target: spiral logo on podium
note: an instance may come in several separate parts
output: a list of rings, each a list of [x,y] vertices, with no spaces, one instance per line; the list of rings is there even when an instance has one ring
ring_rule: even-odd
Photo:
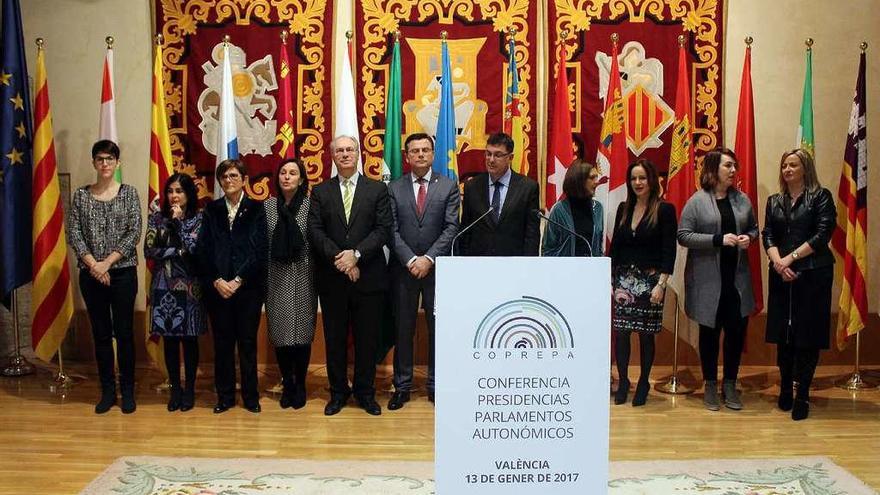
[[[493,308],[480,323],[474,338],[474,348],[493,349],[570,349],[574,347],[572,329],[564,316],[555,306],[544,300],[531,296],[522,296],[521,299],[509,300]]]

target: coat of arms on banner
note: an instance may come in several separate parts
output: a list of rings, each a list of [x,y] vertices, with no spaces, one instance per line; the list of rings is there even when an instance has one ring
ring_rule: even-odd
[[[664,90],[663,74],[664,70],[662,62],[656,58],[646,58],[646,48],[638,40],[625,43],[618,56],[625,112],[628,116],[626,134],[628,147],[635,156],[640,156],[647,148],[659,148],[663,143],[661,136],[674,121],[674,112],[663,98]],[[603,52],[597,52],[595,59],[599,72],[599,98],[604,99],[607,92],[611,62],[610,56]]]
[[[450,40],[449,45],[452,54],[453,90],[457,151],[465,151],[471,148],[484,149],[487,137],[486,124],[487,102],[478,98],[476,89],[478,66],[477,57],[481,48],[486,43],[486,38]],[[440,54],[437,48],[437,41],[432,39],[405,39],[415,55],[415,71],[414,76],[415,98],[403,102],[403,111],[405,118],[405,133],[425,132],[431,135],[436,134],[440,109]]]
[[[244,50],[230,43],[229,49],[232,72],[233,93],[235,97],[236,121],[239,152],[245,154],[269,155],[276,136],[277,121],[273,120],[277,107],[275,97],[270,93],[278,88],[272,56],[269,54],[247,66],[247,56]],[[211,51],[212,60],[203,63],[205,88],[199,96],[198,103],[198,110],[201,117],[199,128],[202,132],[202,143],[209,152],[216,154],[217,132],[219,112],[222,60],[222,43],[217,43]]]

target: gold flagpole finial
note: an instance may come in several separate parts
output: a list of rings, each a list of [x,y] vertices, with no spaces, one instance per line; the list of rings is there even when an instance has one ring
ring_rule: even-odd
[[[164,37],[162,34],[158,34],[155,36],[155,40],[156,44],[160,46],[163,45],[164,41]]]
[[[613,33],[611,36],[611,40],[613,44],[613,45],[617,45],[618,41],[619,41],[619,37],[618,33]]]
[[[394,34],[394,38],[395,42],[399,42],[401,35],[401,34],[400,30],[395,30],[393,34]]]
[[[562,41],[564,42],[568,36],[569,34],[569,30],[565,29],[560,32],[560,39],[564,40]]]
[[[230,35],[227,34],[223,36],[223,42],[225,46],[228,46],[230,42],[231,38]]]
[[[352,42],[351,41],[353,38],[353,32],[354,31],[348,30],[345,32],[345,36],[348,42]]]
[[[286,45],[287,44],[287,40],[289,35],[287,29],[282,29],[280,33],[280,36],[282,43]]]
[[[38,37],[35,39],[35,43],[36,45],[38,50],[42,50],[43,48],[44,42],[44,38],[40,37]]]
[[[686,41],[686,37],[683,35],[679,35],[677,38],[678,42],[680,47],[684,47]]]
[[[748,48],[749,47],[751,46],[754,40],[752,36],[747,36],[744,40],[744,41]]]
[[[517,32],[517,30],[515,26],[510,26],[508,29],[508,33],[511,38],[513,38],[516,36]]]
[[[806,46],[808,51],[811,50],[814,43],[814,42],[813,38],[808,38],[805,40],[805,44]]]
[[[862,52],[864,52],[866,51],[868,47],[868,43],[865,41],[864,41],[860,43],[860,48]]]
[[[445,42],[447,41],[448,33],[447,31],[443,31],[439,34],[441,34],[441,38],[443,42]]]
[[[109,36],[109,34],[105,39],[106,44],[108,49],[112,49],[115,40],[113,36]]]

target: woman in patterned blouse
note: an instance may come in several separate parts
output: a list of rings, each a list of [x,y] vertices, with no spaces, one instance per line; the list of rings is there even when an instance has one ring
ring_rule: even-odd
[[[206,330],[206,313],[202,304],[202,290],[192,255],[195,251],[203,215],[197,210],[197,190],[191,176],[177,173],[167,179],[164,190],[164,201],[160,211],[156,211],[149,216],[144,249],[145,257],[154,263],[150,294],[152,307],[150,318],[152,335],[163,337],[165,361],[171,388],[167,408],[169,412],[178,410],[187,411],[194,407],[194,387],[199,356],[198,339]],[[185,386],[182,393],[180,385],[180,345],[184,348]]]
[[[117,344],[116,358],[118,363],[122,396],[121,411],[126,414],[135,412],[134,384],[135,349],[133,339],[133,315],[135,298],[138,290],[136,246],[139,242],[142,224],[141,207],[136,189],[130,185],[118,183],[113,176],[119,164],[120,150],[114,142],[102,139],[92,146],[93,165],[97,173],[96,183],[77,188],[73,196],[69,221],[69,240],[78,260],[80,288],[89,316],[102,392],[94,411],[99,414],[107,412],[117,401],[114,367],[113,337]]]

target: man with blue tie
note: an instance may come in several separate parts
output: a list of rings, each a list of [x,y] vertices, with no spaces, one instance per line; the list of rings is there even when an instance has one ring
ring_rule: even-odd
[[[437,257],[449,254],[452,240],[458,231],[459,221],[460,195],[457,183],[448,177],[432,173],[431,167],[434,159],[434,144],[431,137],[423,133],[409,135],[405,142],[405,157],[412,171],[388,184],[394,221],[393,236],[393,258],[391,262],[393,297],[396,307],[396,329],[393,382],[396,389],[387,405],[389,410],[400,409],[409,401],[413,379],[413,341],[420,295],[426,317],[429,335],[427,392],[429,401],[434,402],[434,289],[435,285],[434,266]]]
[[[510,136],[503,133],[496,133],[488,137],[485,154],[487,172],[479,174],[465,184],[461,223],[464,229],[478,219],[491,207],[492,211],[484,218],[475,224],[461,239],[461,252],[469,256],[537,256],[539,251],[539,217],[533,212],[539,208],[539,187],[535,181],[511,170],[514,144]]]

